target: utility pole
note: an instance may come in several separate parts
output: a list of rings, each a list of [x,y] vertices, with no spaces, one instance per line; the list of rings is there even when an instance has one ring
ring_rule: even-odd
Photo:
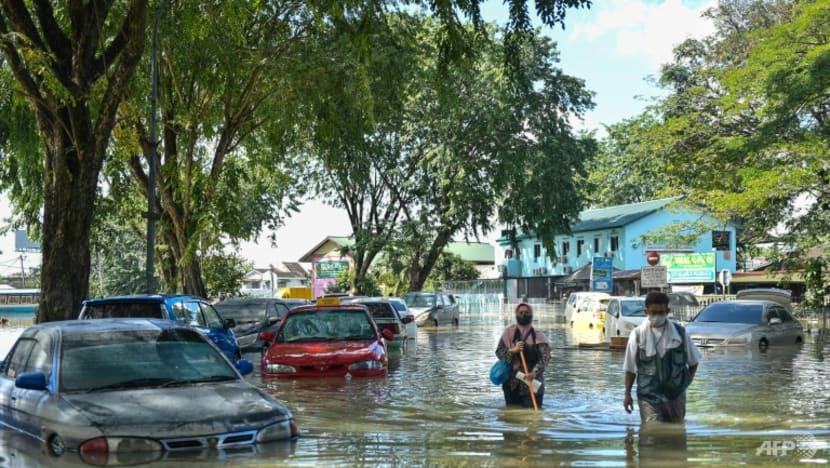
[[[148,195],[146,273],[147,294],[155,294],[154,275],[154,260],[155,226],[157,215],[155,208],[156,202],[155,189],[157,149],[156,124],[156,113],[158,90],[158,61],[157,57],[158,43],[158,29],[161,18],[169,1],[165,0],[159,8],[156,15],[153,32],[151,76],[151,104],[149,137],[150,153],[148,164]]]
[[[25,277],[24,258],[25,258],[23,254],[20,255],[21,275],[21,289],[26,287],[25,286]]]

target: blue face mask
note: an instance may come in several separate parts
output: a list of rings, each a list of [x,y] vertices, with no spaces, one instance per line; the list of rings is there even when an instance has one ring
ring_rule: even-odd
[[[650,325],[654,327],[661,327],[666,324],[667,319],[666,315],[662,314],[650,314],[648,318]]]

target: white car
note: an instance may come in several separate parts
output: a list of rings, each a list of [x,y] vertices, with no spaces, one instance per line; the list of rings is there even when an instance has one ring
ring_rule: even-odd
[[[565,312],[565,323],[570,326],[574,326],[574,320],[580,307],[586,299],[593,298],[607,298],[611,297],[609,294],[600,292],[586,292],[575,292],[570,294],[566,303]]]
[[[606,341],[610,341],[612,337],[628,337],[633,329],[640,324],[646,319],[645,310],[645,298],[641,297],[613,296],[608,299],[605,317],[605,333]]]
[[[417,334],[417,326],[414,320],[415,316],[408,308],[405,302],[402,298],[393,297],[389,297],[388,301],[394,305],[402,319],[408,316],[412,316],[412,320],[405,325],[407,339],[415,339]]]

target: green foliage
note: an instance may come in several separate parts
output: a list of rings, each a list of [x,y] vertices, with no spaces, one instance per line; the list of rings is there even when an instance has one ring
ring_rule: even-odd
[[[372,270],[357,281],[353,269],[341,271],[334,283],[330,284],[326,289],[326,293],[341,293],[372,296],[379,296],[382,294],[380,282],[375,274]]]
[[[448,252],[443,252],[439,258],[429,277],[434,282],[475,280],[479,278],[479,272],[471,262],[465,260],[459,256]]]
[[[128,203],[117,205],[111,201],[103,200],[96,205],[96,215],[91,234],[91,245],[92,259],[89,297],[100,297],[144,293],[147,289],[145,270],[146,258],[146,233],[144,226],[134,223],[125,223],[124,214],[118,214],[128,207]],[[127,218],[141,219],[133,216]]]
[[[234,253],[228,254],[218,251],[214,251],[203,256],[203,273],[206,287],[209,298],[221,300],[230,297],[238,295],[243,283],[244,276],[253,268],[253,264]]]

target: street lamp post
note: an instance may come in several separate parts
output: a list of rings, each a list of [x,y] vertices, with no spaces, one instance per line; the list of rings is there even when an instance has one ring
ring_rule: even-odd
[[[150,150],[148,165],[148,194],[146,271],[147,293],[152,295],[155,291],[154,278],[154,260],[155,226],[157,215],[155,208],[156,203],[155,190],[157,148],[156,125],[156,113],[158,89],[158,62],[157,58],[158,42],[158,29],[161,17],[166,9],[169,0],[165,0],[159,8],[155,18],[153,33],[151,67],[151,103],[149,136]]]
[[[717,265],[717,248],[712,248],[714,265],[713,286],[713,295],[717,295],[718,270]]]

